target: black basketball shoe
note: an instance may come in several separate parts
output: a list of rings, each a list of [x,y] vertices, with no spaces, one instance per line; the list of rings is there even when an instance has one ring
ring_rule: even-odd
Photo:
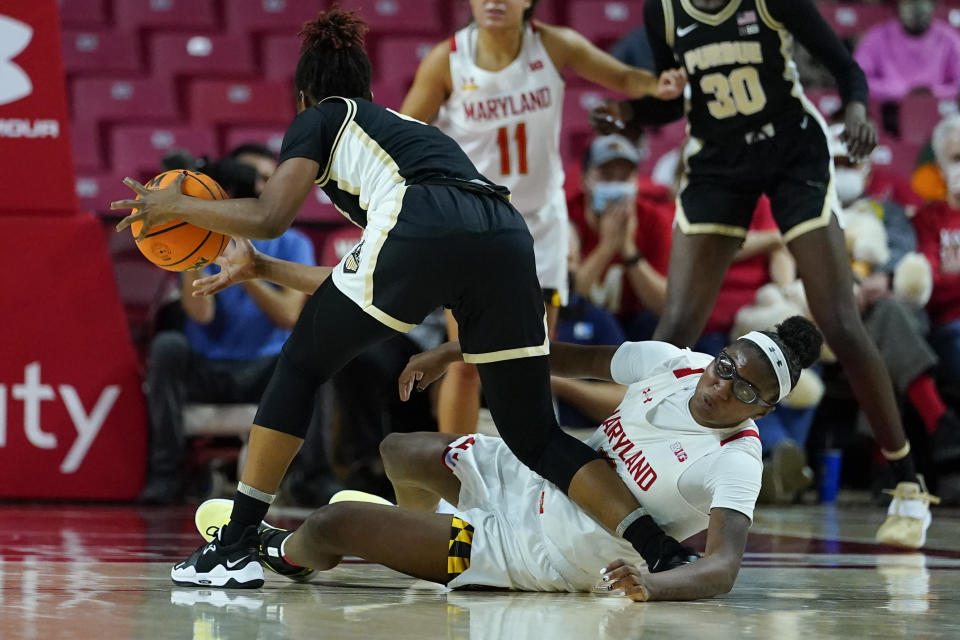
[[[305,583],[310,581],[316,572],[312,569],[291,564],[284,559],[280,551],[283,541],[294,532],[272,527],[263,523],[259,527],[260,550],[259,559],[261,564],[274,572],[297,582]]]
[[[238,541],[230,545],[223,544],[220,539],[223,530],[221,528],[214,539],[198,548],[188,559],[175,565],[171,570],[171,578],[177,585],[192,585],[208,587],[245,588],[260,588],[264,583],[263,571],[258,558],[260,542],[256,527],[249,526]]]

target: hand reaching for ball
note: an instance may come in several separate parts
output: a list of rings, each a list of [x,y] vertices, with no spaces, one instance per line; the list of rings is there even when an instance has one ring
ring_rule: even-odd
[[[235,284],[259,278],[257,266],[261,255],[247,238],[232,239],[229,247],[214,262],[222,268],[217,274],[193,280],[194,290],[192,296],[206,296],[213,295]]]
[[[133,200],[123,200],[115,201],[110,204],[110,210],[127,209],[134,209],[138,211],[127,216],[118,223],[115,230],[120,231],[137,222],[141,222],[142,226],[135,240],[142,240],[150,229],[179,218],[176,212],[176,203],[183,198],[182,189],[183,182],[187,175],[186,172],[181,172],[168,186],[158,189],[150,189],[129,177],[122,181],[137,194],[137,198]]]

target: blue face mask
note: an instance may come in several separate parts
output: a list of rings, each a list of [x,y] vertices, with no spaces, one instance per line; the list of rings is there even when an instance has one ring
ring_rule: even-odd
[[[595,182],[591,188],[592,208],[595,214],[603,214],[610,205],[618,201],[625,199],[630,199],[636,197],[637,191],[637,187],[636,182]]]

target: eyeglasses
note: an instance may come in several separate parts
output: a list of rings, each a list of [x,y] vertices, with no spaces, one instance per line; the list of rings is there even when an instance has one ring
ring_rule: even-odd
[[[749,405],[757,404],[764,407],[773,407],[777,404],[772,404],[762,399],[758,390],[753,384],[744,379],[738,374],[732,358],[723,349],[715,359],[714,364],[716,373],[720,378],[733,381],[732,386],[733,395],[740,401]]]

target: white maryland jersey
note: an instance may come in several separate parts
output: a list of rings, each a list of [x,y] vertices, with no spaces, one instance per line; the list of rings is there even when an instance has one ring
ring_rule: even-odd
[[[616,381],[630,386],[617,410],[586,442],[607,456],[616,467],[619,476],[666,533],[681,541],[707,528],[712,507],[736,510],[752,519],[762,473],[761,448],[757,427],[751,419],[723,431],[698,425],[687,407],[700,376],[712,357],[658,342],[625,343],[615,355],[610,371]],[[597,584],[599,569],[618,557],[634,563],[643,561],[626,541],[608,531],[577,506],[564,493],[520,463],[501,440],[479,436],[464,436],[451,444],[444,462],[462,482],[457,514],[475,527],[470,567],[448,585],[454,587],[476,584],[540,591],[589,591]]]
[[[556,193],[562,192],[564,177],[559,148],[559,134],[562,117],[564,82],[543,46],[537,29],[532,21],[528,21],[523,36],[522,48],[515,60],[499,72],[484,70],[475,65],[478,28],[474,22],[451,37],[450,69],[452,82],[452,93],[438,114],[436,125],[459,144],[481,173],[494,183],[507,187],[511,193],[511,203],[525,216],[544,207]],[[559,214],[565,219],[565,209]]]

